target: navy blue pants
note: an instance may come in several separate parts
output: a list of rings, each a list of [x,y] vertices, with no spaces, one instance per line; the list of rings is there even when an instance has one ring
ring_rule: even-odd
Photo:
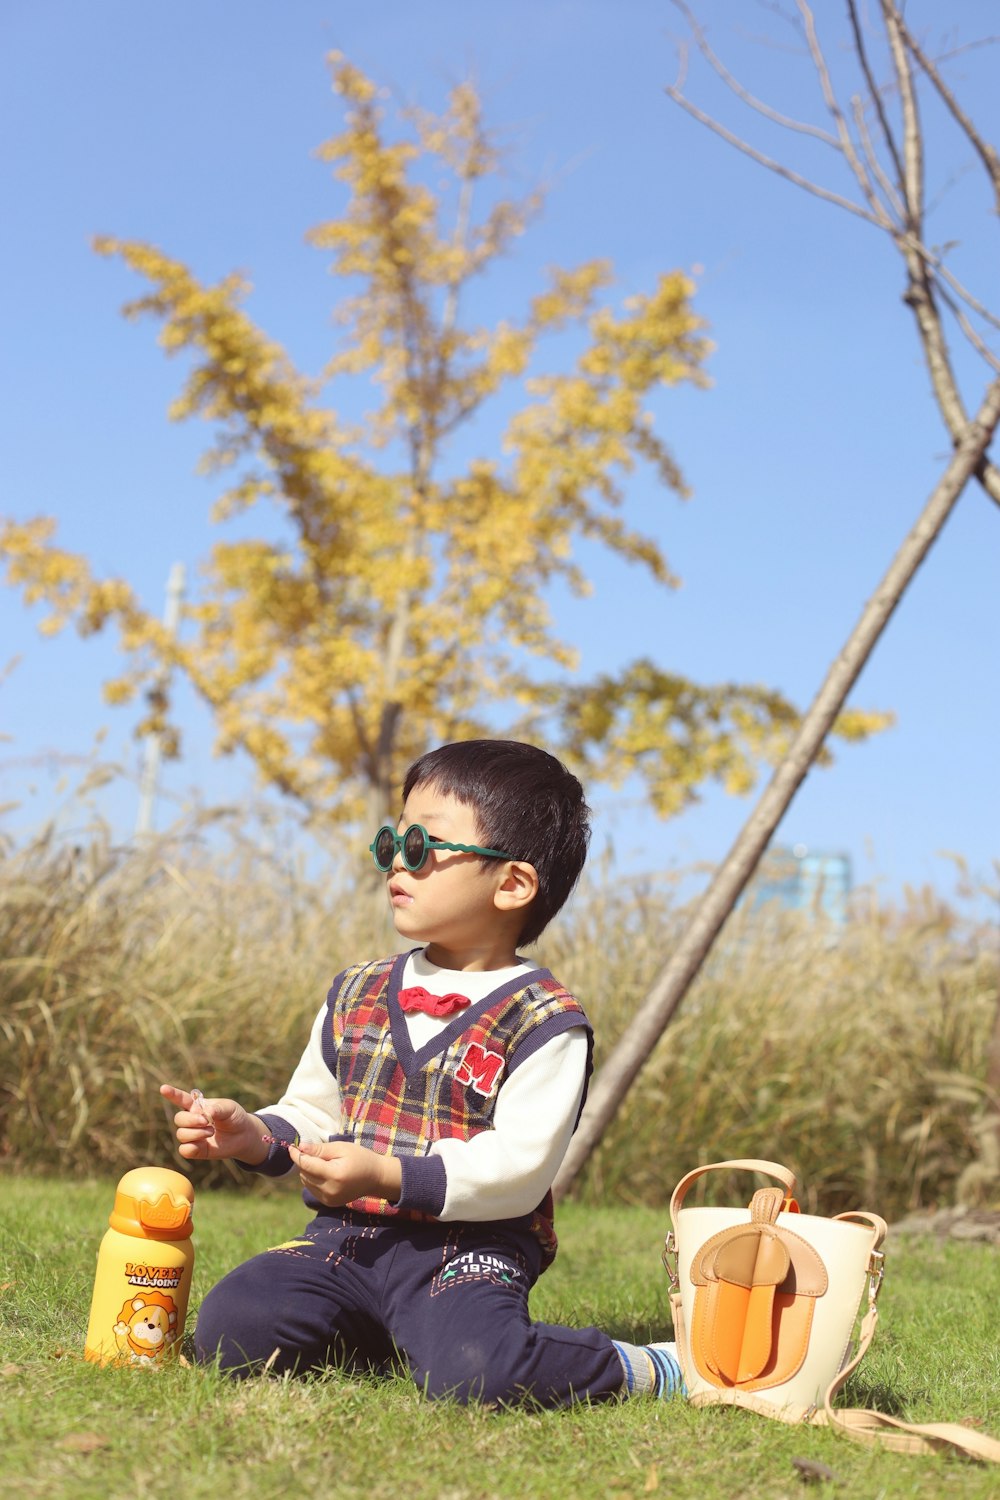
[[[623,1383],[623,1370],[610,1338],[596,1328],[576,1329],[530,1321],[527,1296],[539,1272],[540,1248],[530,1234],[512,1233],[494,1224],[399,1223],[345,1210],[322,1212],[307,1226],[301,1238],[266,1251],[234,1269],[204,1298],[194,1335],[198,1359],[246,1375],[265,1365],[277,1372],[302,1372],[333,1364],[352,1370],[386,1371],[403,1367],[428,1397],[510,1404],[527,1400],[549,1407],[618,1396]]]

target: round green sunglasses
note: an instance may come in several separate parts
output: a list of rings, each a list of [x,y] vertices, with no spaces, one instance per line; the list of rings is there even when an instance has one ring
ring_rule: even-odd
[[[391,870],[397,851],[401,853],[404,867],[411,872],[419,871],[425,864],[431,850],[438,849],[457,852],[473,853],[492,858],[509,859],[514,857],[500,851],[479,846],[449,842],[433,838],[421,824],[411,824],[401,835],[390,825],[380,827],[369,847],[376,866],[382,873]]]

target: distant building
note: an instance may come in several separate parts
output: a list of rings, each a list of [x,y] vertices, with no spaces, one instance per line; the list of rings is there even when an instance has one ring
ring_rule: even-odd
[[[775,901],[786,909],[806,911],[839,925],[847,922],[849,897],[852,886],[851,858],[846,854],[815,851],[799,844],[792,847],[776,845],[766,853],[744,896],[742,904],[751,911]]]

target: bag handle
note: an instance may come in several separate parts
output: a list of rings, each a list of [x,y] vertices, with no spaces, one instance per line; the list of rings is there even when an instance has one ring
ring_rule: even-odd
[[[709,1172],[738,1169],[756,1172],[772,1177],[784,1186],[789,1196],[794,1196],[796,1181],[795,1175],[783,1165],[771,1161],[754,1159],[735,1159],[699,1166],[684,1176],[677,1185],[672,1195],[670,1205],[670,1222],[675,1223],[676,1213],[681,1207],[689,1187],[698,1179]]]
[[[878,1250],[884,1241],[888,1232],[888,1224],[881,1216],[865,1211],[848,1211],[833,1216],[836,1221],[855,1222],[867,1225],[874,1231],[875,1236],[872,1243],[872,1251]]]

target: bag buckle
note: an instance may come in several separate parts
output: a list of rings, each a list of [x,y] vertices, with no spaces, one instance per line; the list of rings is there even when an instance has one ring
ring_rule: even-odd
[[[677,1290],[679,1283],[676,1240],[672,1229],[666,1233],[661,1259],[669,1279],[671,1290]]]
[[[885,1257],[883,1251],[873,1250],[870,1256],[868,1268],[869,1283],[868,1292],[868,1300],[869,1308],[874,1308],[884,1279],[885,1269],[884,1265]]]

